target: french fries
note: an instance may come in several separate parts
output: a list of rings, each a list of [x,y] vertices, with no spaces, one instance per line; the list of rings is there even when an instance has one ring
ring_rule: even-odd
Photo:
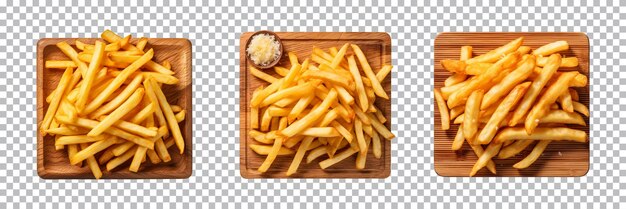
[[[179,83],[171,68],[177,68],[166,61],[161,65],[152,60],[157,52],[152,49],[145,49],[149,40],[145,38],[140,39],[136,46],[129,43],[130,35],[123,38],[108,30],[102,33],[104,41],[97,41],[92,45],[76,40],[76,47],[82,52],[78,52],[66,42],[61,42],[56,45],[71,61],[46,60],[46,68],[66,68],[57,86],[46,99],[49,104],[38,130],[43,135],[49,134],[54,135],[56,150],[67,150],[70,164],[79,166],[85,161],[96,179],[103,178],[101,167],[111,171],[133,158],[128,170],[138,172],[148,158],[153,165],[172,160],[168,148],[176,143],[181,155],[185,147],[180,128],[178,124],[186,119],[185,115],[190,111],[179,106],[170,104],[162,89],[171,88],[167,85]],[[171,134],[170,146],[164,142]],[[124,68],[121,72],[117,67]]]
[[[512,167],[518,169],[529,168],[552,141],[565,141],[587,143],[588,137],[585,131],[574,129],[574,127],[587,125],[583,116],[589,117],[589,108],[577,101],[580,99],[575,87],[587,87],[588,77],[576,71],[580,61],[575,57],[562,57],[558,52],[569,50],[569,45],[565,40],[549,43],[534,50],[528,46],[523,46],[525,38],[521,37],[483,55],[472,57],[472,46],[462,46],[459,60],[442,59],[440,63],[445,70],[454,73],[443,82],[442,87],[433,89],[442,124],[441,129],[445,131],[450,129],[450,120],[454,120],[454,124],[460,124],[454,132],[447,132],[447,135],[453,135],[451,150],[461,150],[466,140],[478,158],[468,175],[474,176],[485,166],[491,173],[496,174],[495,155],[500,159],[506,159],[517,155],[535,142],[538,142],[527,156]],[[344,155],[351,155],[355,153],[345,151]],[[525,123],[523,127],[517,126],[521,122]],[[372,128],[377,126],[372,122]]]
[[[275,65],[273,75],[251,68],[251,74],[268,84],[255,90],[250,99],[251,129],[247,135],[254,140],[250,146],[252,151],[266,158],[257,171],[262,173],[268,171],[277,158],[289,157],[292,161],[285,175],[290,176],[296,174],[304,157],[308,163],[320,158],[328,158],[319,162],[320,169],[325,169],[359,152],[354,165],[357,170],[367,167],[367,154],[372,153],[376,159],[383,157],[383,139],[392,140],[395,136],[384,123],[389,121],[382,110],[374,105],[377,98],[390,99],[381,84],[392,71],[392,65],[382,65],[377,72],[373,71],[363,51],[358,45],[346,43],[339,49],[333,48],[326,50],[314,47],[310,57],[303,59],[293,52],[288,53],[290,69]]]

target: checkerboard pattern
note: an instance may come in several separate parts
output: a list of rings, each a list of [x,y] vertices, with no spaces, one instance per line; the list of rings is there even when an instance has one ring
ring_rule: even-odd
[[[622,1],[563,1],[525,1],[514,4],[503,1],[476,2],[438,1],[431,3],[407,3],[364,0],[356,2],[346,1],[194,1],[190,4],[173,1],[155,3],[130,1],[99,1],[95,2],[73,1],[60,5],[55,1],[9,1],[0,1],[0,122],[0,208],[154,208],[164,206],[188,208],[216,206],[231,208],[251,208],[309,206],[320,204],[325,207],[374,206],[390,208],[426,208],[509,207],[530,204],[544,208],[584,206],[592,208],[626,208],[626,151],[626,141],[619,138],[626,134],[626,101],[626,88],[626,68],[622,59],[626,59],[626,2]],[[443,31],[567,31],[588,33],[591,49],[591,167],[587,176],[574,178],[441,178],[433,170],[433,59],[434,38]],[[263,29],[282,31],[386,31],[392,36],[393,80],[393,130],[398,137],[392,143],[392,173],[388,179],[271,179],[246,180],[239,176],[239,45],[239,37],[242,32]],[[188,180],[43,180],[36,175],[36,42],[43,37],[96,37],[105,29],[136,36],[189,38],[193,43],[194,121],[194,173]]]

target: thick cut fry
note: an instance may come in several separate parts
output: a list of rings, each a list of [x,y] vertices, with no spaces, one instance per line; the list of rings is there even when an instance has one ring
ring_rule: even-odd
[[[291,97],[301,97],[304,95],[308,95],[312,94],[317,84],[314,82],[309,82],[304,84],[287,88],[287,89],[280,90],[266,97],[259,105],[259,107],[264,107],[276,102],[284,98]]]
[[[350,82],[350,81],[339,75],[331,72],[319,70],[320,71],[306,71],[300,76],[301,78],[310,79],[319,79],[326,82],[330,82],[331,84],[340,86],[345,88],[350,91],[354,91],[355,89],[355,84]]]
[[[252,75],[258,78],[267,82],[272,83],[276,82],[278,79],[270,75],[263,72],[252,66],[249,66],[249,70]]]
[[[337,101],[337,94],[336,90],[332,89],[326,97],[320,106],[319,106],[312,111],[303,118],[293,123],[289,126],[283,130],[279,131],[279,134],[287,137],[291,137],[295,135],[303,130],[308,128],[312,126],[314,122],[318,120],[328,109],[331,105],[333,103]]]
[[[376,77],[378,81],[382,83],[386,77],[391,71],[393,67],[394,66],[389,65],[385,65],[376,73]],[[370,85],[367,85],[371,87],[371,82],[370,80]]]
[[[73,68],[77,68],[77,65],[72,61],[66,61],[52,60],[48,60],[46,61],[45,62],[45,68],[54,69],[60,69]]]
[[[511,109],[516,105],[526,92],[527,88],[530,86],[531,82],[525,82],[525,83],[517,85],[503,100],[498,106],[494,113],[490,118],[488,122],[485,126],[480,133],[477,138],[478,143],[483,144],[487,144],[492,140],[496,133],[498,128],[508,114]]]
[[[335,56],[332,61],[330,66],[333,69],[337,68],[343,59],[346,52],[349,46],[349,44],[347,43],[345,44],[344,44]],[[354,50],[354,45],[353,48]]]
[[[269,96],[278,90],[281,85],[282,85],[283,79],[279,79],[279,80],[273,83],[259,92],[256,96],[255,98],[254,96],[250,102],[250,106],[253,107],[258,107],[261,102],[262,102]],[[297,101],[297,99],[295,99],[291,102],[293,102]]]
[[[155,87],[150,83],[155,79],[149,77],[143,81],[143,85],[145,89],[145,94],[148,98],[149,102],[154,105],[154,114],[156,117],[158,121],[160,126],[167,125],[168,125],[168,122],[165,117],[163,112],[163,108],[159,105],[160,103],[155,91]]]
[[[569,45],[568,42],[564,41],[557,41],[545,45],[538,48],[533,51],[532,54],[535,55],[547,56],[553,54],[557,52],[564,51],[569,49]]]
[[[171,161],[171,157],[167,149],[169,147],[162,141],[164,140],[160,138],[155,141],[155,148],[156,152],[161,160],[163,160],[163,162],[167,162]],[[148,152],[150,152],[149,150]]]
[[[482,145],[472,144],[470,144],[470,146],[475,154],[478,158],[483,155],[484,151]],[[489,171],[494,174],[498,173],[496,171],[495,162],[494,164],[493,160],[489,160],[486,166]],[[467,139],[469,145],[469,138],[468,140]]]
[[[122,85],[127,78],[142,66],[153,57],[154,51],[151,49],[143,55],[140,59],[134,62],[122,71],[104,91],[95,98],[88,104],[82,114],[88,114],[94,111],[104,103],[108,97]]]
[[[530,51],[532,49],[528,46],[521,46],[517,49],[517,53],[518,52],[523,55],[528,54]]]
[[[133,159],[129,167],[129,171],[137,173],[135,172],[137,172],[139,168],[141,163],[146,156],[147,149],[144,148],[146,147],[138,147],[135,152],[134,155]]]
[[[361,50],[358,45],[352,44],[351,45],[351,46],[359,61],[361,65],[362,69],[366,76],[370,81],[372,85],[372,87],[376,95],[384,99],[389,99],[389,98],[382,86],[376,77],[369,64],[364,53]]]
[[[578,58],[574,57],[565,57],[567,58],[562,58],[561,61],[560,67],[577,67],[578,65]],[[544,67],[548,62],[549,57],[538,57],[537,60],[537,66],[542,67]]]
[[[372,140],[372,149],[374,156],[379,160],[382,155],[381,141],[379,136],[377,133],[373,133],[371,140]]]
[[[558,97],[558,101],[563,109],[564,111],[572,113],[574,110],[572,102],[572,97],[569,90],[566,91]]]
[[[144,37],[143,37],[141,38],[140,38],[136,45],[136,46],[139,50],[143,51],[148,41],[148,39]]]
[[[465,74],[470,75],[478,75],[482,74],[488,70],[492,65],[493,67],[493,63],[474,63],[467,65],[467,67],[465,69]]]
[[[296,120],[297,116],[301,114],[309,105],[313,100],[315,97],[315,95],[313,94],[308,95],[308,96],[300,98],[298,102],[294,106],[289,113],[287,117],[288,118],[288,122],[291,123]]]
[[[272,117],[270,114],[269,108],[267,108],[263,113],[261,119],[260,130],[263,131],[269,131],[270,129],[270,125]]]
[[[548,64],[541,70],[541,74],[533,80],[533,82],[527,91],[527,92],[515,111],[514,115],[509,123],[509,126],[514,126],[518,124],[526,114],[533,104],[541,91],[545,85],[550,79],[557,70],[561,61],[561,56],[558,54],[554,54],[549,57]]]
[[[465,106],[458,106],[449,110],[450,114],[449,113],[450,120],[454,119],[460,115],[464,113],[465,109]]]
[[[291,64],[292,66],[300,64],[299,63],[298,58],[296,54],[293,52],[288,52],[288,56]]]
[[[96,179],[100,179],[102,177],[102,173],[96,160],[93,156],[90,156],[86,158],[86,160],[87,164]],[[82,144],[79,146],[83,149],[87,148],[87,144]]]
[[[502,46],[487,53],[467,60],[466,63],[469,64],[480,62],[491,63],[493,63],[500,59],[502,56],[514,52],[522,45],[524,38],[525,37],[520,37]]]
[[[331,127],[313,127],[304,130],[300,133],[301,135],[317,137],[336,137],[341,135],[339,133],[335,128]]]
[[[572,102],[574,110],[586,116],[587,117],[589,117],[590,113],[589,114],[589,109],[584,105],[578,102]]]
[[[472,58],[472,53],[473,49],[472,46],[462,46],[461,49],[460,56],[460,60],[463,61],[467,60],[471,58]]]
[[[574,90],[576,89],[570,88],[569,91],[573,101],[574,101],[578,102],[579,100],[579,96],[578,91]]]
[[[507,68],[515,64],[519,59],[520,55],[517,53],[511,53],[501,59],[493,65],[484,73],[479,75],[473,79],[469,80],[469,82],[457,91],[451,94],[448,99],[447,102],[449,108],[453,108],[459,106],[463,104],[472,92],[484,86],[489,84],[502,70]]]
[[[481,154],[478,160],[473,167],[470,173],[470,177],[475,175],[478,171],[487,165],[491,160],[499,151],[503,144],[499,143],[490,143],[486,150]]]
[[[359,148],[360,151],[365,151],[367,147],[367,146],[363,131],[363,125],[359,118],[354,121],[354,128],[357,141]]]
[[[542,127],[536,128],[532,134],[528,135],[522,127],[510,127],[502,130],[498,133],[494,139],[496,143],[501,143],[505,141],[512,140],[564,140],[585,143],[583,142],[587,142],[587,135],[585,131],[568,128],[560,127]]]
[[[143,80],[143,76],[139,75],[132,80],[130,84],[126,86],[126,88],[112,100],[99,108],[90,115],[91,118],[97,118],[105,114],[107,114],[111,112],[117,108],[132,95],[141,84],[142,80]]]
[[[65,42],[60,42],[56,44],[56,45],[63,53],[73,61],[75,62],[75,63],[78,67],[77,72],[78,70],[83,77],[84,77],[88,67],[85,63],[78,58],[78,54],[70,45]]]
[[[481,89],[473,92],[470,96],[467,101],[464,115],[463,128],[463,134],[465,138],[473,138],[477,131],[478,127],[478,122],[480,110],[480,106],[484,93],[485,92]]]
[[[281,76],[283,76],[283,77],[287,75],[289,72],[290,71],[286,68],[278,66],[275,66],[274,68],[275,72]]]
[[[342,125],[339,122],[333,121],[332,120],[331,125],[349,142],[351,142],[353,140],[353,136],[348,129],[347,129]]]
[[[456,134],[451,147],[451,150],[460,150],[462,146],[464,141],[465,141],[465,138],[463,134],[463,125],[460,125],[457,131],[457,134]]]
[[[516,155],[525,149],[536,140],[517,140],[512,144],[503,148],[502,149],[499,153],[498,156],[499,159],[507,159]]]
[[[270,152],[267,156],[267,157],[260,167],[259,166],[258,171],[263,173],[267,171],[275,159],[282,146],[283,139],[277,139],[279,140],[274,140],[274,144]]]
[[[441,129],[444,130],[448,130],[450,127],[450,119],[448,107],[439,90],[440,89],[434,89],[435,98],[441,117]]]
[[[157,131],[134,123],[121,120],[119,120],[114,123],[114,126],[130,133],[140,135],[138,136],[147,137],[153,137],[157,135]],[[104,116],[100,116],[99,120],[103,120],[107,117]]]
[[[125,68],[130,64],[128,63],[122,63],[113,61],[105,54],[102,61],[102,66],[113,68]],[[82,52],[78,54],[78,59],[83,62],[88,63],[90,63],[93,58],[93,54],[84,52]]]
[[[88,130],[78,130],[72,129],[68,127],[57,127],[59,128],[49,129],[46,132],[50,134],[59,135],[84,135],[88,133]]]
[[[510,92],[517,85],[525,80],[532,73],[535,66],[535,59],[532,55],[524,61],[512,72],[505,77],[504,77],[502,81],[494,86],[485,94],[481,104],[481,109],[485,109],[491,105],[497,102],[501,98]]]
[[[156,95],[161,108],[166,119],[172,135],[181,154],[183,154],[185,146],[183,137],[180,130],[178,123],[164,94],[161,89],[155,81],[149,78],[151,84],[154,91]]]
[[[466,80],[467,76],[466,74],[454,73],[454,74],[447,78],[444,82],[444,86],[451,86],[462,82]]]
[[[81,50],[86,51],[90,53],[92,53],[97,50],[95,45],[87,44],[86,44],[78,40],[76,40],[75,43],[77,48]],[[121,46],[119,41],[116,41],[109,44],[108,44],[104,47],[104,51],[108,52],[113,51],[117,51],[119,50]]]
[[[466,74],[465,71],[465,69],[467,65],[465,62],[466,61],[452,60],[441,60],[440,62],[443,68],[448,71],[454,73],[462,74]]]
[[[537,144],[529,155],[525,158],[519,162],[513,165],[513,167],[519,169],[523,169],[528,167],[538,159],[551,141],[547,140],[545,141],[541,141],[537,143]]]
[[[73,70],[72,68],[67,68],[60,80],[51,102],[48,108],[40,126],[40,132],[44,137],[46,134],[46,130],[48,130],[55,116],[64,93],[66,88],[67,88],[70,81]]]
[[[369,105],[366,94],[363,84],[354,56],[349,56],[348,59],[349,67],[351,75],[352,75],[355,82],[356,90],[358,96],[356,97],[358,98],[361,109],[366,109],[370,106]]]
[[[155,108],[155,104],[151,103],[146,106],[140,111],[132,117],[129,121],[133,123],[140,123],[143,121],[154,112]]]
[[[365,168],[366,158],[367,160],[367,155],[369,148],[371,145],[371,137],[367,136],[366,137],[366,145],[365,150],[361,150],[357,155],[356,164],[355,168],[360,170]]]
[[[256,153],[260,155],[267,155],[272,152],[271,151],[273,146],[262,145],[250,144],[250,148]],[[281,156],[292,155],[295,153],[294,151],[290,149],[285,147],[281,147],[279,150],[277,155]]]
[[[118,139],[114,136],[108,136],[105,140],[100,140],[84,148],[73,156],[70,160],[70,164],[75,165],[84,160],[94,156],[97,153],[108,148],[116,143]]]
[[[549,87],[543,95],[537,102],[528,114],[528,115],[525,121],[525,126],[528,134],[531,134],[538,124],[540,119],[547,113],[549,106],[557,100],[559,96],[568,90],[570,80],[574,78],[579,72],[569,72],[561,74],[556,82]]]
[[[105,130],[113,125],[131,110],[140,103],[142,98],[144,94],[144,88],[139,88],[123,103],[117,109],[112,112],[107,116],[96,126],[86,135],[91,136],[97,136],[104,132]]]
[[[78,151],[79,145],[77,144],[71,144],[69,145],[67,150],[69,159],[73,158]],[[76,166],[82,167],[82,161],[81,161],[77,163]]]

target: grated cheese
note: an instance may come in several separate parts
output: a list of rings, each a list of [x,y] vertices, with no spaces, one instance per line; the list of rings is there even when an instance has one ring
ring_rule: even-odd
[[[252,61],[256,64],[261,66],[265,66],[277,59],[279,59],[280,53],[280,44],[273,35],[265,34],[258,34],[253,37],[246,51],[247,51],[248,55]]]

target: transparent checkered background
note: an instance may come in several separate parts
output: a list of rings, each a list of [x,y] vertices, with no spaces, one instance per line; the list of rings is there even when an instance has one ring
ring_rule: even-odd
[[[160,207],[161,203],[182,208],[217,205],[230,208],[311,206],[318,203],[325,207],[368,206],[371,202],[380,207],[395,208],[415,208],[423,204],[430,208],[517,206],[528,203],[545,208],[559,205],[573,207],[581,203],[592,208],[619,207],[618,202],[626,202],[626,150],[626,143],[619,137],[626,134],[626,104],[626,89],[626,69],[623,65],[626,58],[626,3],[580,3],[569,0],[566,5],[543,1],[511,5],[500,1],[452,3],[440,0],[433,3],[403,5],[375,0],[346,3],[337,0],[324,2],[261,1],[221,3],[212,1],[190,4],[145,2],[129,4],[122,1],[99,1],[90,3],[74,0],[62,5],[50,0],[43,4],[0,0],[0,121],[0,208],[72,208],[127,208]],[[591,167],[587,176],[578,178],[446,178],[437,176],[433,169],[433,109],[431,89],[433,84],[433,47],[435,35],[444,31],[558,31],[587,32],[591,46]],[[293,179],[246,180],[239,176],[239,37],[242,32],[263,29],[282,31],[386,31],[392,36],[393,80],[393,130],[398,137],[392,143],[392,176],[386,179]],[[45,37],[96,37],[105,29],[136,36],[189,38],[193,44],[194,109],[193,174],[188,180],[40,180],[36,171],[36,41]]]

